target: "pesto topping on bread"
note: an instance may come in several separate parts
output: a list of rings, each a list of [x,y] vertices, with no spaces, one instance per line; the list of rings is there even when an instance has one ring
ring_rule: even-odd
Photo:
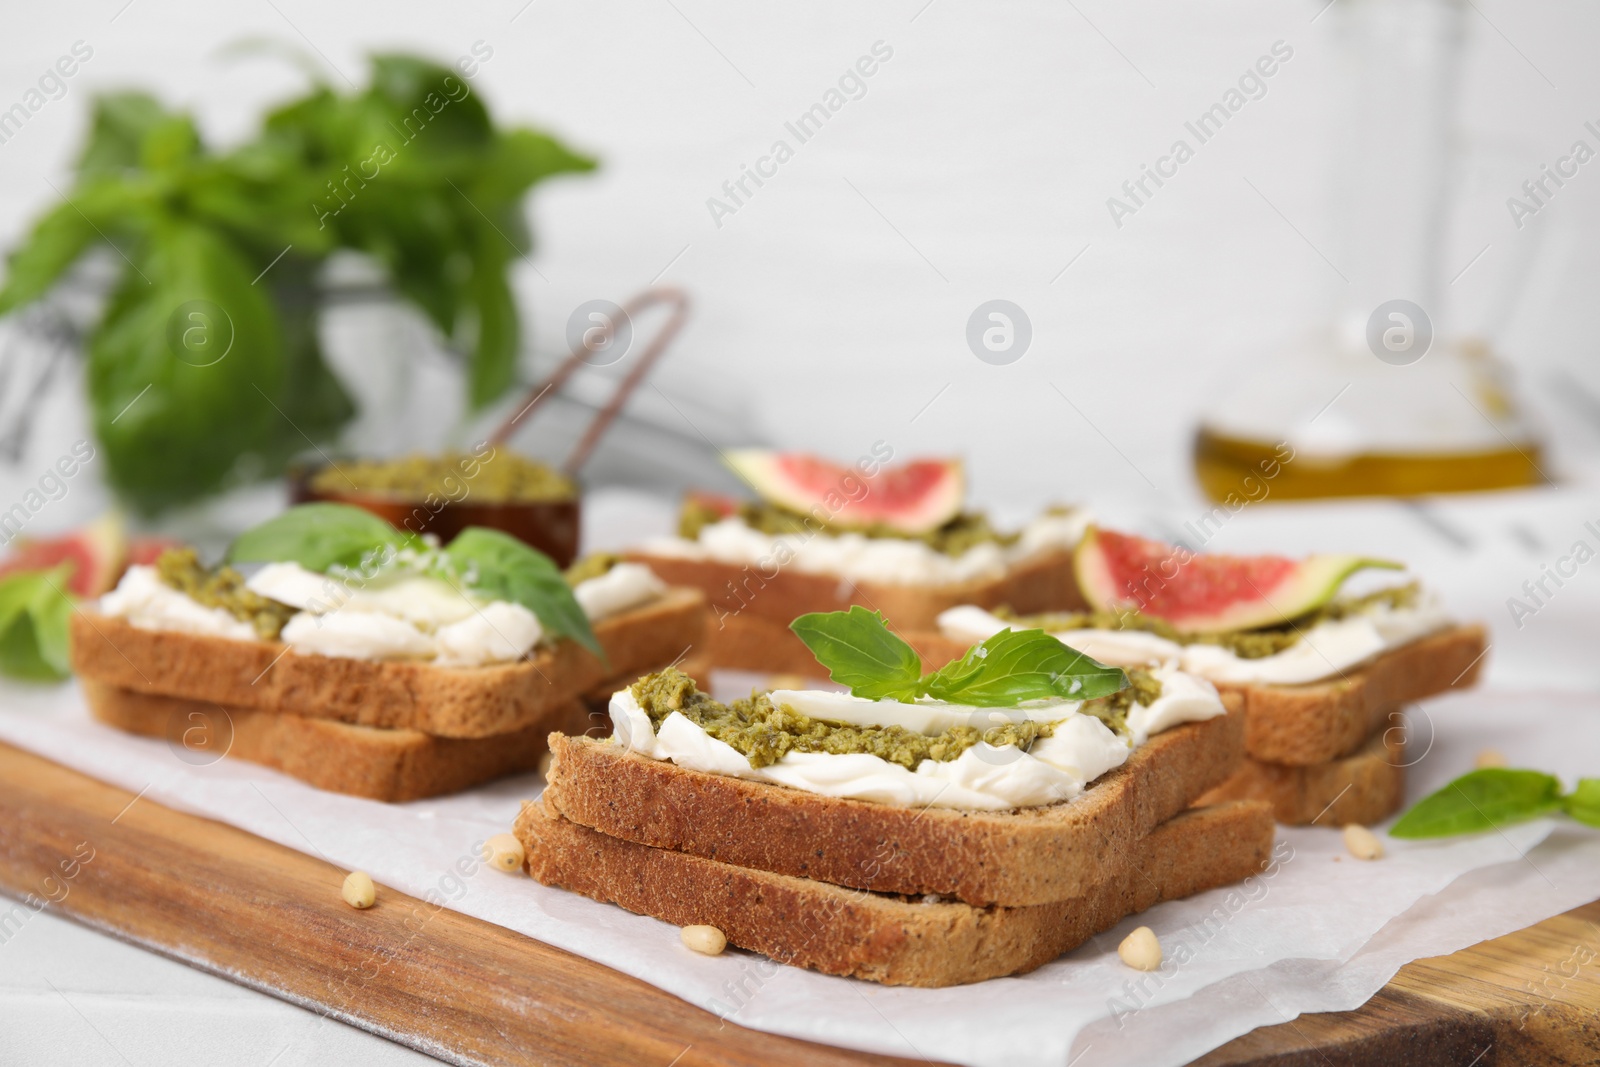
[[[1420,586],[1415,582],[1406,585],[1383,589],[1363,596],[1340,598],[1295,619],[1256,629],[1214,633],[1183,632],[1161,619],[1144,615],[1135,609],[1085,612],[1020,615],[1004,607],[995,609],[994,614],[1023,628],[1046,630],[1051,633],[1083,629],[1114,630],[1134,630],[1150,633],[1182,645],[1201,644],[1223,647],[1242,659],[1258,659],[1277,654],[1296,644],[1304,632],[1324,621],[1338,621],[1378,608],[1393,610],[1415,606],[1420,597]]]
[[[162,553],[155,565],[158,578],[165,584],[207,607],[220,608],[254,627],[259,638],[268,641],[276,640],[287,620],[297,612],[294,608],[258,595],[246,587],[244,576],[228,565],[210,569],[201,564],[194,548],[176,548]]]
[[[631,688],[631,693],[656,730],[675,711],[743,754],[756,769],[775,764],[791,751],[839,754],[867,753],[912,770],[925,759],[952,761],[981,740],[995,746],[1015,745],[1026,752],[1038,738],[1051,736],[1055,724],[1023,719],[985,728],[965,725],[953,727],[937,735],[926,735],[898,726],[860,726],[811,718],[773,701],[768,693],[759,693],[724,704],[699,691],[693,679],[673,667],[640,679]],[[1130,670],[1130,686],[1110,696],[1082,703],[1077,710],[1101,719],[1111,729],[1126,738],[1126,715],[1136,698],[1147,705],[1160,696],[1160,683],[1146,671]]]
[[[620,554],[597,552],[585,556],[573,562],[562,574],[569,586],[575,587],[585,581],[603,576],[625,560]]]
[[[868,537],[920,541],[942,554],[957,556],[980,544],[993,542],[1002,546],[1009,546],[1018,540],[1019,534],[996,531],[982,512],[963,512],[936,529],[918,534],[908,534],[881,524],[863,526],[835,524],[801,512],[762,501],[740,503],[736,514],[747,526],[771,535],[860,533]],[[679,535],[688,540],[696,540],[703,528],[726,517],[721,510],[691,498],[685,500],[680,511]]]

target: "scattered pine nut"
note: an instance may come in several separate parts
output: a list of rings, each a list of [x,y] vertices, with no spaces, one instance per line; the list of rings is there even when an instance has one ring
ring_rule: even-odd
[[[372,907],[376,898],[376,888],[370,876],[363,871],[354,871],[347,875],[342,886],[342,895],[347,904],[357,909],[366,909]]]
[[[1158,968],[1162,961],[1163,955],[1160,943],[1153,931],[1148,926],[1141,926],[1128,935],[1118,947],[1118,955],[1127,966],[1142,971],[1152,971]]]
[[[1356,824],[1348,824],[1343,829],[1343,839],[1348,851],[1357,858],[1365,860],[1374,860],[1384,856],[1384,847],[1381,841],[1369,828]]]
[[[719,955],[725,950],[727,942],[726,937],[720,929],[709,925],[690,925],[682,928],[680,938],[685,946],[696,952],[707,955]]]
[[[767,679],[767,689],[772,690],[800,690],[806,687],[806,679],[799,674],[787,673],[770,674]]]
[[[490,866],[503,871],[510,872],[521,870],[525,860],[525,849],[521,842],[513,833],[502,833],[490,837],[483,845],[483,859]]]
[[[1475,769],[1498,768],[1507,766],[1507,760],[1503,753],[1495,749],[1483,749],[1477,753],[1474,762]]]

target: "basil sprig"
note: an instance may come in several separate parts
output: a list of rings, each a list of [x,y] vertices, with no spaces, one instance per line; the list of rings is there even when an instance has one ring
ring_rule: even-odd
[[[1465,774],[1417,803],[1399,819],[1389,832],[1392,837],[1408,839],[1433,838],[1471,833],[1522,822],[1560,811],[1583,823],[1600,828],[1600,778],[1581,778],[1572,794],[1563,794],[1557,777],[1537,771],[1487,767]]]
[[[358,569],[369,578],[405,547],[427,552],[427,545],[416,535],[400,530],[363,509],[341,504],[316,503],[299,505],[239,535],[226,554],[230,562],[294,562],[311,571],[326,572],[335,567]],[[559,570],[548,557],[506,533],[482,527],[467,527],[437,557],[436,566],[477,593],[524,606],[538,618],[544,631],[555,637],[571,638],[603,660],[605,656],[585,615]]]
[[[890,631],[882,615],[857,605],[847,611],[805,614],[792,622],[790,628],[829,672],[831,678],[861,698],[909,701],[925,696],[952,703],[986,707],[1010,707],[1029,700],[1048,699],[1086,700],[1118,692],[1129,684],[1124,670],[1100,663],[1039,630],[1003,631],[969,650],[964,657],[924,676],[920,658],[911,646]]]
[[[571,638],[603,660],[605,655],[592,630],[587,617],[562,574],[549,557],[501,531],[482,527],[466,527],[443,552],[457,574],[475,590],[502,600],[523,605],[537,616],[545,632]]]
[[[51,570],[18,572],[0,580],[0,674],[36,681],[53,681],[66,678],[70,672],[68,650],[68,622],[74,606],[71,597],[63,591],[72,574],[72,564],[63,564]]]
[[[372,563],[375,554],[409,545],[420,547],[421,541],[415,535],[401,531],[372,513],[353,506],[333,503],[309,503],[290,508],[281,514],[239,535],[228,549],[228,562],[294,562],[309,570],[326,573],[334,565],[352,568]]]

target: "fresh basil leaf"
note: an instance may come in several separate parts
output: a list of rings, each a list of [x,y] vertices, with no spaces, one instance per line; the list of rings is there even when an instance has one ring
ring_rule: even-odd
[[[1600,778],[1585,778],[1579,780],[1573,793],[1562,799],[1567,814],[1576,820],[1592,827],[1600,828]]]
[[[487,405],[507,391],[515,380],[519,340],[517,309],[508,281],[505,256],[497,252],[480,252],[478,264],[468,288],[468,299],[476,314],[475,345],[469,363],[469,401],[475,409]]]
[[[309,570],[323,572],[336,565],[355,567],[361,565],[373,553],[414,543],[414,537],[399,530],[372,513],[353,506],[329,503],[311,503],[297,506],[239,535],[231,545],[226,556],[229,562],[295,562]]]
[[[35,681],[54,681],[69,676],[68,624],[74,605],[64,589],[71,576],[72,565],[63,565],[48,571],[19,572],[0,580],[0,674]]]
[[[1099,662],[1039,630],[1012,631],[1008,629],[996,634],[922,681],[925,693],[939,700],[988,707],[1013,706],[1028,700],[1051,699],[1085,700],[1110,695],[1128,686],[1126,672]]]
[[[1388,833],[1396,838],[1433,838],[1476,832],[1535,818],[1562,809],[1559,781],[1553,776],[1536,771],[1486,767],[1463,775],[1436,792],[1424,798],[1403,815]]]
[[[920,694],[921,660],[912,647],[890,631],[882,615],[854,604],[848,611],[806,614],[795,619],[789,627],[806,645],[835,682],[847,686],[855,696],[873,699],[911,700]]]
[[[484,527],[467,527],[443,551],[461,579],[474,590],[505,601],[520,604],[534,613],[544,630],[553,635],[573,639],[604,661],[605,655],[571,589],[558,568],[547,556],[508,534]]]
[[[265,287],[250,284],[259,272],[221,232],[192,222],[167,219],[154,227],[142,248],[128,250],[139,270],[124,275],[90,341],[87,378],[96,432],[105,449],[108,482],[141,511],[153,512],[228,486],[241,455],[258,454],[276,433],[293,433],[282,412],[285,370],[282,324]]]
[[[79,176],[115,173],[136,168],[140,163],[146,138],[173,116],[152,96],[144,92],[131,91],[105,94],[94,98],[88,140],[77,162]]]

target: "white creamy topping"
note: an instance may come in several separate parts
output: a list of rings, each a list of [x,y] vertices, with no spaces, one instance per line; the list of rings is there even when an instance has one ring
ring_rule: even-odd
[[[668,587],[646,566],[638,563],[622,562],[615,565],[605,574],[578,583],[574,590],[574,596],[589,619],[593,621],[612,616],[655,599],[666,593]]]
[[[1050,737],[1037,739],[1030,750],[979,742],[951,761],[924,759],[914,771],[874,755],[791,752],[767,767],[753,768],[745,756],[677,711],[666,716],[658,733],[629,689],[615,692],[610,703],[614,741],[631,751],[691,769],[783,785],[823,795],[898,805],[977,810],[1004,810],[1053,804],[1079,795],[1088,783],[1127,760],[1130,746],[1096,717],[1080,713],[1077,701],[1036,702],[1020,709],[977,708],[923,700],[912,703],[867,699],[823,691],[774,690],[771,699],[804,715],[858,725],[897,725],[933,736],[954,725],[972,725],[983,729],[1022,719],[1057,723]],[[1156,672],[1164,692],[1149,708],[1137,704],[1128,716],[1134,745],[1179,723],[1209,719],[1226,713],[1214,688],[1206,682],[1166,667]]]
[[[369,660],[399,658],[428,659],[436,653],[434,639],[404,620],[373,612],[351,611],[317,615],[307,612],[299,612],[290,618],[281,631],[280,639],[297,652],[325,656]]]
[[[1398,608],[1377,604],[1342,620],[1323,620],[1304,632],[1298,641],[1282,651],[1266,657],[1248,659],[1220,646],[1200,644],[1182,645],[1147,632],[1086,629],[1057,632],[1051,636],[1102,662],[1125,667],[1176,663],[1185,671],[1218,683],[1249,684],[1302,684],[1322,680],[1356,667],[1379,654],[1449,626],[1450,620],[1436,602],[1426,601],[1412,607]],[[938,619],[941,632],[953,639],[969,643],[980,641],[1014,624],[975,606],[962,606],[942,612]]]
[[[254,627],[223,609],[206,606],[161,581],[154,566],[135,565],[128,568],[115,589],[105,594],[100,601],[100,609],[105,615],[123,618],[138,628],[210,635],[240,640],[255,640]]]
[[[528,654],[544,635],[536,616],[520,604],[486,599],[437,577],[413,573],[386,574],[370,581],[345,580],[311,571],[291,561],[265,564],[246,580],[247,589],[298,610],[284,626],[279,638],[297,652],[345,658],[431,660],[443,666],[466,667],[519,660]],[[116,589],[101,598],[101,610],[147,628],[209,634],[243,640],[256,640],[254,628],[223,609],[207,607],[161,581],[153,566],[130,567]],[[591,621],[620,613],[660,596],[667,588],[646,566],[623,562],[604,575],[577,584],[573,595]]]
[[[268,563],[246,580],[246,587],[259,595],[314,615],[348,612],[380,614],[399,618],[427,632],[470,617],[484,601],[437,577],[403,573],[378,577],[369,581],[347,580],[314,572],[292,562]]]
[[[434,636],[439,664],[451,666],[477,666],[485,663],[519,660],[535,646],[542,634],[542,628],[536,616],[523,605],[495,600],[468,617],[438,630]]]
[[[896,538],[869,537],[859,533],[769,534],[753,529],[735,515],[704,527],[695,541],[675,537],[648,541],[642,548],[648,554],[677,558],[704,559],[733,564],[769,567],[793,566],[797,571],[834,575],[851,580],[912,585],[940,585],[1002,576],[1013,562],[1048,549],[1071,548],[1077,543],[1090,520],[1085,512],[1039,515],[1020,531],[1017,543],[1006,547],[993,542],[979,543],[958,556],[944,554],[919,541]]]

